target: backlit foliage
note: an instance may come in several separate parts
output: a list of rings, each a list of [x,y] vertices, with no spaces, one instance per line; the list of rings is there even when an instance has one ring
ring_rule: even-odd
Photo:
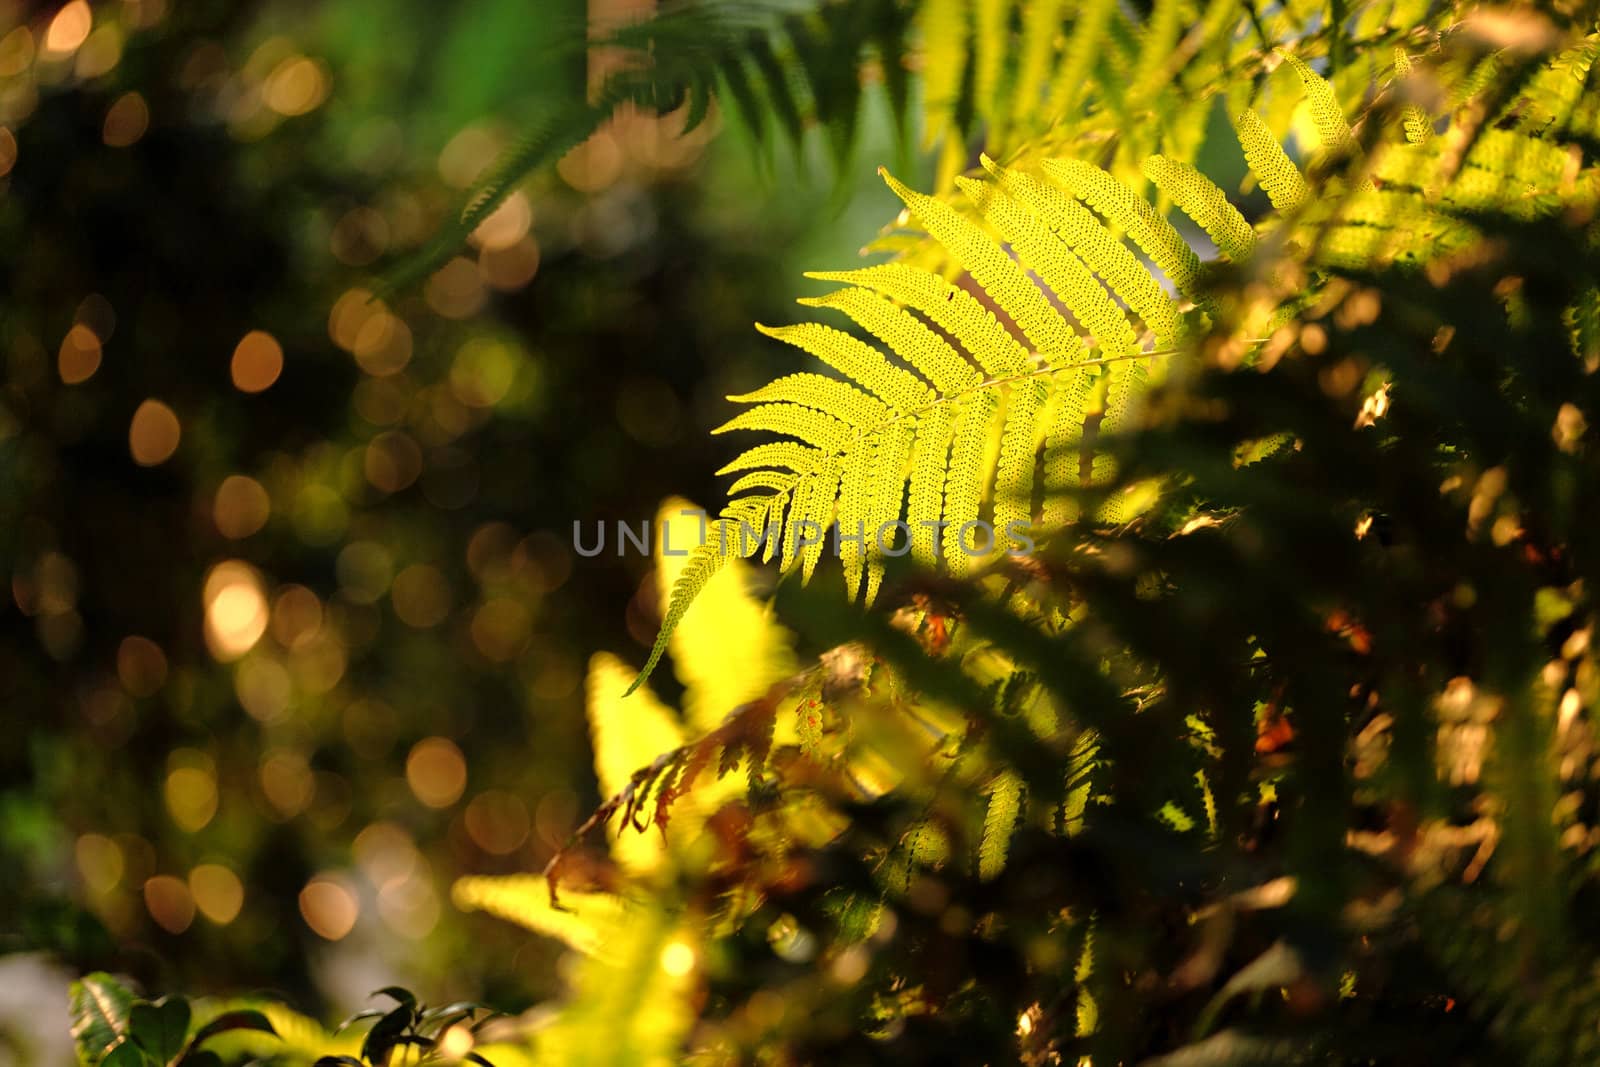
[[[1600,1059],[1594,727],[1600,473],[1588,434],[1600,414],[1600,93],[1594,11],[1569,5],[1124,3],[932,0],[884,8],[915,26],[927,142],[943,154],[931,194],[884,174],[905,211],[872,247],[892,260],[812,277],[841,287],[803,300],[818,320],[762,329],[820,362],[731,399],[747,406],[720,428],[769,434],[727,463],[731,498],[686,557],[668,554],[702,519],[669,500],[655,560],[659,636],[641,671],[607,651],[591,658],[584,692],[601,803],[544,870],[458,880],[453,900],[561,942],[573,952],[564,995],[506,1031],[506,1051],[541,1063],[1572,1064]],[[668,38],[649,38],[648,91],[678,86],[699,119],[715,93],[738,95],[721,54],[678,72]],[[362,1040],[369,1061],[415,1031],[423,1013],[399,996]],[[782,23],[802,65],[807,31],[847,24],[841,4]],[[978,523],[1029,533],[1028,551],[962,543]],[[493,202],[542,147],[493,177],[463,219]],[[847,111],[816,76],[812,115],[835,124]],[[663,661],[673,666],[683,699],[658,697],[648,682]],[[756,560],[779,565],[773,607],[758,597]],[[839,67],[857,70],[859,37],[839,34]],[[603,94],[583,122],[599,123],[618,99]],[[767,37],[734,53],[766,63]]]

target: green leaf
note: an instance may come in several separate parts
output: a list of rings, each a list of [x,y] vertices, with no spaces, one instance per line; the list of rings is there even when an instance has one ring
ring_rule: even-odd
[[[131,1040],[124,1040],[113,1048],[104,1058],[98,1061],[99,1067],[147,1067],[152,1061],[140,1047]]]
[[[196,1048],[212,1037],[228,1032],[243,1030],[263,1032],[278,1038],[277,1031],[264,1013],[253,1009],[241,1009],[224,1013],[212,1019],[198,1030],[190,1044],[190,1048]]]
[[[69,997],[69,1008],[72,1019],[72,1031],[80,1064],[92,1065],[101,1063],[111,1049],[127,1032],[128,1013],[134,999],[130,990],[108,974],[96,971],[71,985]]]
[[[416,1006],[416,996],[410,991],[400,986],[389,986],[380,989],[369,995],[373,997],[386,996],[409,1008]]]
[[[364,1059],[374,1063],[384,1062],[389,1053],[399,1042],[412,1022],[414,998],[406,991],[400,990],[407,997],[400,1005],[381,1018],[368,1033],[362,1045],[361,1054]],[[394,992],[386,991],[387,995],[394,996]]]
[[[173,1060],[184,1047],[191,1016],[190,1007],[186,999],[178,996],[169,996],[155,1002],[143,1002],[132,1005],[128,1017],[128,1033],[151,1057],[164,1064]]]

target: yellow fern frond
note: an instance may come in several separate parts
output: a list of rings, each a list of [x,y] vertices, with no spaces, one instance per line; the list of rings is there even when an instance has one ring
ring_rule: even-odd
[[[920,7],[918,22],[923,43],[923,84],[925,120],[925,147],[932,147],[938,140],[952,135],[966,66],[969,21],[968,0],[927,0]]]
[[[581,959],[573,969],[572,989],[558,1015],[534,1034],[536,1062],[567,1067],[670,1067],[683,1061],[683,1048],[695,1018],[694,996],[701,982],[693,963],[702,952],[687,924],[658,907],[640,908],[625,929],[617,933],[602,955]]]
[[[1057,188],[1020,172],[1001,167],[985,154],[979,159],[999,185],[1055,231],[1113,292],[1127,302],[1131,310],[1152,330],[1158,348],[1168,344],[1180,333],[1180,322],[1174,302],[1125,245],[1114,237],[1083,205]]]
[[[1234,262],[1244,262],[1254,250],[1255,236],[1249,224],[1238,210],[1227,199],[1223,191],[1191,165],[1156,155],[1145,160],[1144,172],[1151,181],[1170,195],[1175,203],[1206,232],[1221,253]]]
[[[777,328],[757,325],[757,329],[766,335],[793,345],[813,355],[871,392],[894,411],[904,411],[926,403],[931,397],[930,391],[916,376],[886,360],[877,349],[842,331],[816,323],[809,322]]]
[[[1408,103],[1402,107],[1403,127],[1407,141],[1412,144],[1425,144],[1434,136],[1433,122],[1418,104]],[[1403,83],[1412,76],[1413,64],[1410,55],[1404,48],[1396,47],[1394,53],[1396,79]]]
[[[676,715],[646,687],[627,697],[634,671],[613,655],[600,652],[591,658],[586,683],[586,708],[594,754],[594,765],[603,798],[620,794],[637,770],[649,766],[657,757],[680,746],[685,739]],[[658,869],[666,852],[659,838],[608,825],[607,832],[613,856],[626,871],[641,875]],[[672,639],[675,649],[686,640],[681,626],[674,629]],[[691,614],[703,611],[704,600],[696,600]]]
[[[743,530],[740,524],[724,519],[712,524],[712,534],[705,543],[692,550],[689,559],[673,584],[668,606],[654,644],[644,666],[623,695],[628,696],[637,690],[654,669],[666,651],[669,639],[691,604],[714,574],[730,559],[729,546],[742,547]]]
[[[980,880],[988,881],[998,876],[1003,869],[1009,852],[1010,840],[1020,816],[1023,781],[1017,771],[1005,770],[997,777],[990,787],[988,806],[979,846],[978,873]]]
[[[1009,24],[1013,0],[975,0],[975,64],[974,91],[981,106],[990,114],[998,114],[999,91],[1009,49]]]
[[[548,883],[542,875],[472,876],[458,879],[452,887],[452,901],[464,911],[482,911],[517,924],[531,931],[555,938],[588,955],[601,954],[628,920],[628,908],[621,898],[609,893],[588,893],[566,890],[561,893],[561,908],[551,906]]]
[[[868,607],[874,602],[882,579],[886,540],[894,535],[892,524],[899,521],[905,504],[907,473],[916,436],[916,426],[910,422],[902,421],[881,432],[876,442],[876,454],[871,470],[864,517],[866,572],[864,600]]]
[[[946,567],[952,575],[959,577],[970,571],[975,548],[966,541],[968,524],[977,521],[985,481],[982,466],[991,430],[991,421],[999,407],[998,388],[991,386],[979,390],[967,399],[958,416],[944,488],[943,545]]]
[[[813,373],[796,373],[777,379],[757,391],[726,397],[730,401],[742,403],[782,403],[797,404],[835,415],[855,429],[877,426],[889,417],[890,411],[884,404],[848,383]]]
[[[1135,396],[1141,392],[1148,372],[1143,360],[1114,363],[1107,367],[1106,396],[1099,433],[1105,435],[1115,434],[1125,428]],[[1091,477],[1096,484],[1104,484],[1113,475],[1113,461],[1103,449],[1096,449],[1092,460]],[[1120,494],[1110,497],[1101,514],[1102,520],[1114,524],[1126,521],[1126,497]]]
[[[955,411],[953,405],[942,405],[923,414],[918,421],[916,440],[913,449],[907,520],[909,525],[913,558],[925,567],[933,568],[937,563],[939,541],[936,530],[943,513],[944,482],[955,425]]]
[[[1304,178],[1257,112],[1247,109],[1234,118],[1234,127],[1248,164],[1276,210],[1286,214],[1298,210],[1309,198],[1309,191]]]
[[[855,600],[859,593],[865,567],[865,538],[866,515],[870,506],[867,498],[879,440],[878,435],[872,434],[860,441],[844,455],[837,507],[840,557],[845,579],[847,595],[850,600]],[[859,531],[862,540],[855,538]]]
[[[1030,518],[1040,411],[1048,395],[1047,384],[1037,379],[1018,381],[1010,390],[996,471],[993,513],[996,536],[1004,541],[1013,523],[1026,524]]]
[[[624,702],[623,695],[635,672],[614,655],[602,652],[591,657],[586,686],[586,708],[594,751],[594,767],[602,795],[608,797],[618,794],[627,786],[635,771],[647,766],[658,756],[680,746],[684,740],[676,715],[646,687]]]
[[[1081,342],[1037,286],[1030,282],[1021,267],[984,232],[941,200],[913,191],[880,167],[880,174],[920,224],[958,260],[974,279],[1009,314],[1036,350],[1051,356],[1081,349]]]
[[[815,476],[807,495],[807,507],[800,516],[810,524],[810,530],[823,532],[803,546],[797,545],[802,563],[802,582],[809,582],[821,557],[822,551],[827,540],[826,531],[833,519],[835,501],[838,494],[843,465],[837,457],[829,457],[820,473]]]
[[[784,468],[801,474],[815,470],[822,456],[820,449],[789,441],[782,441],[759,445],[744,452],[717,471],[718,476],[756,467],[769,467]]]
[[[686,721],[694,732],[705,733],[717,727],[731,710],[764,694],[773,684],[793,674],[797,668],[790,635],[773,619],[770,609],[750,591],[756,577],[735,548],[728,561],[710,579],[672,633],[670,648],[675,673],[686,689],[681,706]],[[656,572],[659,601],[666,604],[681,572],[690,564],[690,555],[677,553],[711,535],[702,512],[687,500],[673,498],[663,504],[657,515]],[[661,748],[666,731],[652,725],[630,740],[634,770],[648,765],[657,756],[682,742],[682,738]],[[619,787],[608,786],[602,774],[601,782],[613,796]],[[630,708],[625,713],[630,723],[637,713]]]
[[[1307,102],[1325,152],[1334,158],[1355,154],[1359,149],[1351,127],[1340,106],[1333,86],[1296,55],[1279,50],[1284,60],[1299,77],[1304,88]]]
[[[1176,229],[1156,212],[1150,204],[1104,170],[1079,160],[1047,160],[1042,164],[1047,174],[1066,185],[1077,197],[1114,225],[1128,234],[1180,292],[1190,295],[1199,272],[1199,258]]]
[[[895,300],[922,314],[963,347],[987,374],[1001,376],[1023,372],[1029,365],[1026,351],[995,317],[969,293],[931,272],[900,264],[889,263],[850,271],[808,272],[807,278],[856,285]]]
[[[1095,344],[1108,355],[1124,355],[1137,350],[1138,343],[1126,316],[1079,258],[1043,222],[1023,209],[995,185],[961,177],[956,182],[986,220],[993,225],[1094,339]],[[1081,341],[1069,351],[1082,351]]]
[[[837,452],[850,437],[850,426],[830,415],[812,408],[792,403],[759,404],[711,431],[716,434],[741,430],[761,430],[797,438],[827,453]]]
[[[866,288],[853,286],[822,297],[801,299],[798,303],[811,308],[830,308],[840,310],[878,339],[892,352],[903,358],[944,394],[976,385],[982,377],[947,341],[918,318]]]
[[[1188,6],[1187,0],[1156,0],[1147,19],[1135,67],[1137,73],[1127,95],[1127,104],[1130,111],[1137,112],[1145,108],[1158,92],[1169,73],[1169,65]]]
[[[1086,0],[1076,6],[1076,17],[1071,35],[1068,40],[1063,61],[1054,78],[1056,92],[1051,103],[1052,113],[1059,118],[1071,112],[1080,98],[1097,52],[1104,47],[1107,27],[1116,10],[1116,0]]]
[[[1011,110],[1011,127],[1025,126],[1034,121],[1045,101],[1045,90],[1050,81],[1059,31],[1064,15],[1064,0],[1035,0],[1022,8],[1022,55],[1018,68]],[[999,141],[999,137],[991,137],[991,141]]]
[[[1081,484],[1082,446],[1087,409],[1093,390],[1093,379],[1086,375],[1076,375],[1058,383],[1053,400],[1054,415],[1046,437],[1044,478],[1045,490],[1044,523],[1047,528],[1064,526],[1078,517],[1078,502],[1066,492]]]

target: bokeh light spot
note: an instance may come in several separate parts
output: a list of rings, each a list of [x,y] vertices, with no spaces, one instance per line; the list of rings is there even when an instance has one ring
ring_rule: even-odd
[[[243,475],[231,475],[223,480],[215,495],[213,505],[213,518],[219,532],[225,537],[236,540],[250,536],[262,528],[270,516],[270,498],[264,487],[254,479]]]
[[[237,875],[228,867],[214,863],[204,863],[193,868],[189,873],[188,886],[196,907],[205,918],[218,925],[227,925],[235,919],[242,909],[244,898],[244,887]]]
[[[488,216],[477,226],[472,235],[472,241],[481,248],[488,250],[507,249],[520,242],[529,232],[532,221],[532,206],[526,195],[519,191],[509,196]]]
[[[440,737],[431,737],[418,742],[409,753],[406,763],[406,780],[416,798],[428,807],[443,808],[452,805],[460,798],[466,786],[467,772],[465,760],[459,748],[451,740]]]
[[[170,815],[179,828],[190,833],[197,832],[209,824],[217,812],[218,794],[216,779],[208,761],[195,760],[184,765],[175,766],[167,775],[164,785],[164,796]]]
[[[119,148],[129,147],[138,142],[147,131],[150,119],[149,108],[143,96],[139,92],[130,91],[119,97],[107,112],[102,129],[102,139],[107,146]]]
[[[45,37],[45,51],[59,56],[72,53],[82,46],[88,37],[92,27],[92,12],[87,0],[72,0],[58,11],[49,24]]]
[[[540,247],[530,235],[505,248],[485,248],[479,255],[479,269],[487,285],[499,291],[514,291],[528,284],[537,273],[540,263]]]
[[[76,842],[74,852],[77,866],[86,886],[94,893],[105,894],[115,889],[122,879],[125,869],[125,862],[122,850],[114,840],[101,834],[89,833],[80,836]]]
[[[146,907],[153,920],[166,931],[174,935],[183,933],[192,924],[195,912],[194,901],[188,886],[183,880],[169,875],[157,875],[145,881],[143,891]]]
[[[483,308],[488,296],[479,271],[473,262],[461,256],[456,256],[428,278],[424,288],[424,296],[431,309],[445,318],[462,319],[472,316]]]
[[[265,631],[268,620],[267,604],[258,574],[248,564],[234,560],[221,563],[211,569],[204,586],[203,599],[206,609],[206,634],[208,646],[216,658],[226,661],[238,658],[255,645]]]
[[[494,662],[505,662],[514,658],[526,645],[531,627],[531,619],[528,611],[519,601],[506,597],[498,597],[489,600],[474,613],[470,629],[474,645],[485,658]]]
[[[332,875],[317,875],[299,893],[299,907],[306,924],[319,936],[330,941],[337,941],[350,934],[359,916],[359,902],[354,892],[343,879]]]
[[[662,968],[670,977],[681,977],[688,975],[694,968],[696,961],[696,954],[693,947],[681,940],[672,940],[663,947],[660,959]]]
[[[245,393],[260,393],[276,382],[282,371],[284,362],[282,348],[272,335],[260,330],[252,330],[244,335],[235,348],[231,363],[231,377],[236,388]]]
[[[488,790],[475,796],[468,805],[464,814],[464,823],[473,842],[484,851],[493,855],[507,855],[517,850],[528,837],[531,821],[527,807],[518,796],[503,790]]]
[[[483,408],[495,406],[507,396],[516,378],[519,359],[514,349],[504,342],[482,337],[471,339],[461,346],[452,362],[450,377],[452,392],[461,403],[471,407]]]
[[[0,38],[0,77],[10,78],[23,73],[34,60],[35,50],[33,35],[27,26],[18,26]]]
[[[352,350],[357,362],[364,371],[376,377],[382,377],[398,373],[408,364],[412,356],[413,342],[412,332],[405,322],[384,309],[365,317],[354,333]]]
[[[153,399],[146,399],[136,410],[130,423],[129,444],[132,459],[141,466],[156,466],[168,460],[177,450],[181,435],[180,423],[174,411],[166,404]]]
[[[301,55],[283,60],[268,76],[264,90],[264,100],[272,110],[286,116],[296,116],[310,112],[320,105],[327,96],[330,84],[327,71],[315,60]]]
[[[267,755],[261,764],[260,779],[263,793],[280,818],[289,819],[299,815],[310,805],[315,793],[315,778],[304,755],[294,750],[280,750]]]
[[[80,323],[73,326],[62,340],[58,353],[58,373],[63,383],[69,385],[82,383],[92,377],[99,368],[102,360],[102,347],[100,339],[89,327]]]

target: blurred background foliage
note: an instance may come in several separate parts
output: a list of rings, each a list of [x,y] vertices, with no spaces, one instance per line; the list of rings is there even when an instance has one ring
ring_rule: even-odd
[[[893,209],[870,167],[828,176],[817,144],[773,155],[764,175],[737,138],[713,139],[717,118],[681,140],[682,111],[657,118],[626,109],[592,141],[513,194],[425,283],[374,300],[380,270],[426,240],[534,108],[581,98],[606,61],[579,48],[587,16],[625,16],[637,3],[564,0],[448,5],[406,0],[236,3],[225,0],[0,3],[0,572],[0,694],[12,738],[0,758],[0,951],[50,951],[71,970],[106,968],[191,992],[274,990],[315,1015],[347,1007],[394,979],[431,998],[473,996],[526,1004],[554,990],[557,944],[454,911],[447,887],[460,873],[537,870],[597,800],[582,714],[583,664],[596,648],[639,659],[658,618],[648,557],[572,553],[572,522],[645,521],[670,491],[711,500],[721,397],[769,378],[786,358],[749,320],[782,320],[798,268],[860,246]],[[863,159],[890,158],[895,139],[887,108],[865,108]],[[0,981],[12,1031],[32,983]]]

